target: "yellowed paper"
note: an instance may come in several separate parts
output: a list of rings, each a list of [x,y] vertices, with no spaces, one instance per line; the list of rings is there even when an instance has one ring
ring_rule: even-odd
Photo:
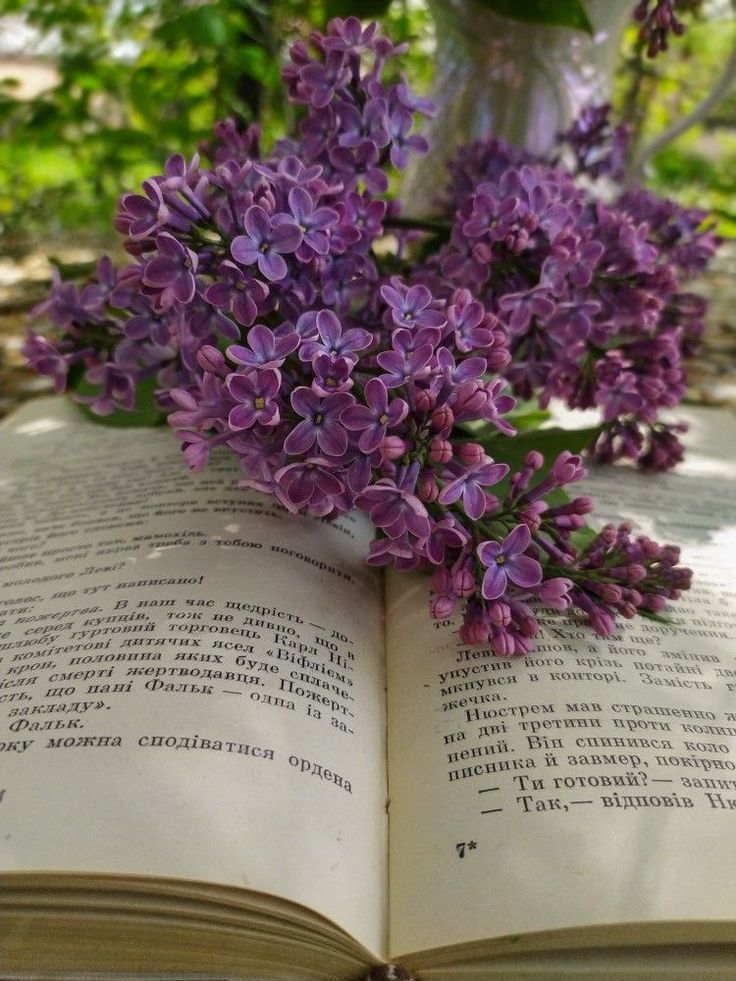
[[[384,663],[380,581],[362,564],[370,533],[354,515],[333,524],[288,516],[265,496],[237,490],[238,472],[224,453],[202,474],[188,474],[169,431],[114,430],[81,422],[73,407],[50,399],[10,419],[2,436],[2,504],[0,667],[0,869],[111,872],[179,877],[229,884],[285,897],[333,920],[373,952],[385,952],[387,850]]]
[[[689,461],[674,474],[653,477],[620,470],[599,470],[581,488],[600,502],[600,519],[627,520],[657,540],[684,544],[684,561],[695,569],[694,587],[670,612],[679,625],[669,628],[638,618],[605,642],[573,622],[547,621],[535,655],[509,661],[460,644],[450,628],[436,629],[427,617],[427,583],[422,577],[391,577],[388,616],[389,761],[391,805],[390,896],[390,956],[439,946],[541,930],[642,921],[730,919],[736,908],[736,545],[734,422],[730,415],[694,412]]]

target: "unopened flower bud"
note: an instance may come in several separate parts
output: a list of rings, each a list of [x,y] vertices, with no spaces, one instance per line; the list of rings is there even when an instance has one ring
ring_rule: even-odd
[[[488,605],[488,613],[490,621],[496,626],[504,626],[509,624],[511,620],[511,611],[507,604],[499,602],[493,602]]]
[[[498,654],[504,657],[514,656],[516,653],[516,641],[513,635],[504,629],[498,627],[494,627],[492,637],[492,643],[494,651]]]
[[[460,638],[463,643],[469,645],[479,645],[487,642],[489,638],[489,632],[487,624],[481,619],[474,618],[465,622],[461,627],[459,631]]]
[[[447,440],[438,437],[434,437],[431,442],[428,456],[430,461],[435,464],[444,464],[449,463],[453,455],[453,451],[452,444]]]
[[[621,588],[614,584],[606,583],[600,585],[596,591],[606,603],[617,604],[621,602],[622,598]]]
[[[469,568],[462,568],[454,573],[452,577],[453,591],[460,597],[464,598],[473,595],[476,591],[477,586],[474,575]]]
[[[585,476],[586,472],[579,455],[569,453],[568,451],[563,451],[557,458],[552,468],[551,473],[554,478],[561,484],[567,484],[578,480]]]
[[[454,423],[454,414],[448,406],[444,405],[434,409],[431,416],[431,424],[434,429],[440,431],[451,429]]]
[[[380,445],[380,450],[385,459],[393,460],[397,459],[404,455],[408,449],[408,443],[400,437],[395,435],[387,435],[382,441]]]
[[[538,451],[532,450],[527,453],[524,459],[524,466],[534,471],[540,469],[544,462],[544,456]]]
[[[436,500],[439,494],[439,487],[436,480],[432,476],[428,476],[421,479],[418,485],[417,495],[421,501],[428,502],[432,502]]]
[[[610,524],[603,527],[600,532],[598,537],[603,544],[607,546],[613,545],[616,540],[616,528]]]
[[[432,597],[430,604],[430,614],[435,619],[445,619],[451,616],[454,610],[456,603],[456,598],[447,594],[440,594]]]
[[[435,397],[431,392],[421,389],[414,394],[414,408],[417,415],[422,416],[427,415],[432,409],[435,403]]]
[[[214,373],[223,376],[229,374],[231,369],[228,366],[222,353],[216,348],[211,345],[203,345],[198,352],[196,358],[198,363],[204,371]]]
[[[448,569],[443,566],[438,566],[432,575],[431,584],[433,592],[443,594],[449,593],[452,588],[452,576]]]
[[[485,390],[482,385],[475,381],[463,383],[459,388],[457,399],[455,403],[455,415],[462,413],[465,417],[475,416],[481,413],[488,401],[488,394]]]
[[[571,580],[563,577],[557,577],[545,580],[540,585],[538,591],[538,595],[544,602],[548,602],[553,599],[558,599],[567,595],[573,584]]]
[[[465,467],[470,468],[480,465],[486,460],[486,454],[482,445],[473,442],[461,444],[456,447],[456,454],[458,459]]]

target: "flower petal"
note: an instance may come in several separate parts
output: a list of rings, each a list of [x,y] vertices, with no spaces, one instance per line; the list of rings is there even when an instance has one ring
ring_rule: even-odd
[[[541,582],[542,576],[542,568],[539,562],[529,556],[519,554],[509,557],[504,567],[506,571],[508,578],[517,585],[523,588],[529,588],[537,585]]]
[[[524,552],[529,546],[531,542],[531,534],[528,526],[524,524],[519,524],[505,537],[502,547],[503,552],[509,557]]]
[[[306,453],[313,446],[317,436],[317,429],[310,420],[304,420],[295,427],[287,437],[284,443],[284,451],[288,454],[294,455]]]
[[[492,600],[497,599],[502,596],[505,591],[507,578],[503,567],[494,563],[489,566],[486,572],[483,579],[481,591],[484,598],[488,600]]]

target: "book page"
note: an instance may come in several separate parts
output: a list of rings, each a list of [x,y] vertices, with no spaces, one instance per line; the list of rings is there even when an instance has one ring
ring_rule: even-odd
[[[389,588],[388,617],[391,956],[469,941],[579,926],[696,919],[733,921],[736,908],[736,510],[734,501],[736,424],[730,414],[694,410],[688,461],[672,474],[651,476],[620,468],[596,468],[580,487],[598,502],[597,521],[626,520],[658,541],[683,544],[683,560],[695,570],[693,589],[669,609],[673,627],[638,618],[604,641],[572,619],[546,619],[536,652],[526,658],[502,659],[486,649],[462,645],[450,626],[441,627],[429,620],[427,581],[420,576],[393,575]]]
[[[223,451],[202,474],[188,473],[169,430],[110,429],[83,421],[74,407],[60,400],[43,400],[9,419],[2,433],[0,557],[0,869],[123,873],[205,880],[272,893],[308,907],[334,921],[375,954],[386,951],[385,675],[381,580],[363,564],[370,537],[368,525],[353,514],[332,523],[289,515],[265,496],[238,489],[236,461]]]

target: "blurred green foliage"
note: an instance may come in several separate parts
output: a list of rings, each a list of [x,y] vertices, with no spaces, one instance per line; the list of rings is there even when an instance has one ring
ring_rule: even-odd
[[[0,32],[29,26],[43,42],[57,73],[53,85],[31,98],[21,98],[13,81],[0,78],[0,252],[16,256],[41,245],[45,250],[65,237],[111,239],[115,201],[121,192],[136,188],[144,178],[160,171],[164,159],[172,152],[192,153],[211,133],[214,122],[229,115],[243,124],[257,119],[263,126],[266,144],[289,128],[292,118],[280,84],[280,67],[288,42],[335,16],[382,17],[384,29],[395,38],[412,42],[404,64],[412,84],[421,92],[430,90],[432,69],[432,20],[425,4],[417,0],[0,0]],[[626,118],[634,122],[637,139],[646,141],[699,99],[711,85],[733,39],[719,19],[695,24],[666,57],[649,62],[637,45],[634,29],[626,39],[616,89],[616,105]],[[732,96],[708,121],[656,156],[650,177],[657,188],[684,201],[713,207],[725,231],[736,232],[736,137],[733,126],[736,96]],[[568,18],[579,0],[554,0]],[[508,4],[508,0],[486,0],[490,4]]]
[[[55,240],[72,231],[79,238],[110,235],[115,202],[121,191],[136,188],[144,178],[160,171],[164,159],[173,151],[191,155],[202,141],[210,138],[216,120],[231,116],[243,125],[257,119],[263,126],[266,144],[289,128],[289,113],[280,82],[280,68],[287,42],[334,17],[358,10],[363,16],[386,14],[389,30],[406,38],[426,29],[430,16],[421,10],[410,12],[407,3],[371,0],[348,3],[343,0],[220,0],[194,3],[183,0],[0,0],[0,30],[32,28],[43,41],[58,75],[52,86],[31,98],[20,98],[13,80],[0,78],[0,252],[20,255],[39,241]]]
[[[617,116],[633,125],[633,147],[642,147],[677,120],[689,113],[706,97],[728,62],[736,42],[736,20],[730,3],[714,1],[706,5],[695,20],[689,20],[687,33],[672,42],[670,50],[653,60],[646,57],[634,27],[627,31],[615,80],[614,105]],[[732,82],[729,93],[708,116],[654,156],[646,166],[645,177],[648,186],[685,204],[710,209],[717,220],[720,233],[732,237],[736,236],[736,83]]]

